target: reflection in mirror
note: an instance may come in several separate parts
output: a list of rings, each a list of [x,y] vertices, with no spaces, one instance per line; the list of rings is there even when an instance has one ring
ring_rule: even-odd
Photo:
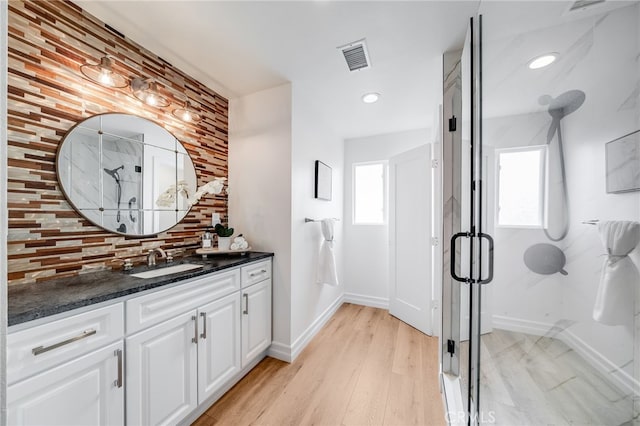
[[[63,191],[74,208],[89,221],[107,230],[131,236],[153,235],[171,228],[187,214],[190,208],[188,197],[195,192],[197,181],[193,162],[180,142],[162,127],[146,119],[126,114],[104,114],[89,118],[73,127],[64,138],[58,153],[57,166],[58,177]]]

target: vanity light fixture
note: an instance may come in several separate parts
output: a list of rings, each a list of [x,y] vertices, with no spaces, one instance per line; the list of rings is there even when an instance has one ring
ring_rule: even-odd
[[[558,58],[559,54],[554,52],[550,52],[552,53],[547,53],[536,57],[532,59],[528,62],[528,69],[538,69],[546,67],[552,64]]]
[[[374,103],[378,101],[381,95],[378,93],[373,92],[363,95],[362,98],[361,98],[363,102],[369,104]]]
[[[174,116],[183,121],[188,123],[193,122],[198,122],[202,119],[200,115],[193,109],[188,99],[183,100],[183,105],[173,110],[172,113]]]
[[[157,83],[151,79],[144,79],[137,77],[131,81],[131,88],[135,97],[148,105],[160,108],[167,107],[172,103],[169,99],[161,94],[158,89]]]
[[[80,66],[80,70],[84,76],[97,83],[105,87],[120,88],[128,87],[128,79],[122,75],[114,71],[112,61],[108,56],[103,56],[100,60],[100,64],[91,64],[87,63]]]

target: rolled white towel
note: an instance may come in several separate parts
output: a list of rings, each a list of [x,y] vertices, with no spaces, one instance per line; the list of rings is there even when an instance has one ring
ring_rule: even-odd
[[[241,235],[236,237],[235,237],[232,244],[230,245],[230,249],[233,250],[239,251],[248,249],[249,245],[245,238]]]
[[[235,237],[234,241],[232,245],[232,246],[235,245],[239,248],[236,248],[240,250],[246,249],[249,247],[248,243],[244,237],[240,236],[236,237]]]

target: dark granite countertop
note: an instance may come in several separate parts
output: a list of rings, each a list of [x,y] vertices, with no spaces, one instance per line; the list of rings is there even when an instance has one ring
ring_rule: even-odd
[[[10,326],[114,299],[188,279],[208,274],[273,256],[273,253],[250,252],[243,254],[209,256],[206,260],[199,256],[187,257],[166,265],[161,259],[156,267],[138,266],[129,271],[104,271],[84,274],[68,278],[51,280],[38,283],[13,285],[8,287],[8,325]],[[164,267],[176,265],[181,263],[202,264],[202,268],[146,279],[132,277],[131,274]]]

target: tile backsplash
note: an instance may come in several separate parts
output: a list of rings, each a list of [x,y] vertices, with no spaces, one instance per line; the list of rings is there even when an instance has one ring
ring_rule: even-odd
[[[158,123],[179,139],[193,160],[199,185],[206,183],[214,176],[227,176],[228,130],[228,101],[159,57],[112,30],[71,2],[11,1],[9,5],[8,64],[8,180],[7,190],[9,215],[8,257],[9,285],[38,281],[119,266],[125,257],[141,261],[147,250],[153,247],[189,250],[197,247],[202,229],[210,223],[212,212],[220,213],[225,222],[227,214],[226,194],[204,197],[177,226],[152,238],[133,238],[111,233],[93,225],[77,213],[64,197],[56,176],[56,154],[63,137],[76,123],[96,114],[111,112],[134,114]],[[170,114],[173,107],[159,109],[147,106],[133,97],[129,89],[109,89],[87,80],[80,72],[80,66],[88,61],[95,63],[106,54],[115,59],[116,70],[128,76],[152,77],[162,85],[187,96],[203,117],[199,123],[184,124]],[[118,22],[107,23],[117,30]]]

